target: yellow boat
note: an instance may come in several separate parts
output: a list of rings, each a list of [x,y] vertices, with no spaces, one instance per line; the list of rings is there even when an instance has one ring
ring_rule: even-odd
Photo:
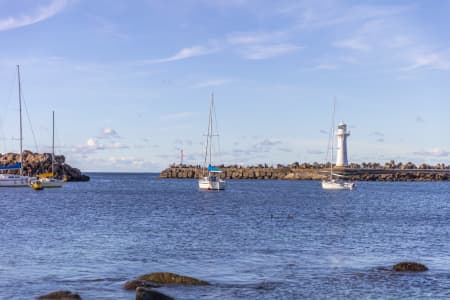
[[[44,187],[42,185],[40,181],[35,181],[31,183],[31,187],[35,190],[43,190]]]

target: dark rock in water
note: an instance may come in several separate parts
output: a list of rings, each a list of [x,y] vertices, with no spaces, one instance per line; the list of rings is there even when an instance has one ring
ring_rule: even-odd
[[[72,292],[68,291],[57,291],[44,295],[40,296],[35,299],[40,300],[51,300],[49,299],[56,300],[81,300],[82,298],[77,294],[73,294]]]
[[[171,284],[194,285],[209,285],[209,283],[205,281],[190,277],[167,272],[155,272],[157,273],[152,273],[139,276],[136,280],[141,280],[150,281],[157,284]]]
[[[426,271],[429,269],[424,265],[419,263],[411,262],[402,262],[393,266],[393,270],[399,272],[421,272]]]
[[[52,172],[52,155],[49,153],[34,153],[25,149],[23,152],[23,171],[25,175],[32,176]],[[65,157],[62,155],[55,155],[54,160],[54,176],[58,179],[67,179],[67,181],[89,181],[89,176],[82,174],[80,170],[72,167],[65,162]],[[0,154],[0,165],[4,166],[8,166],[18,162],[20,158],[19,154],[15,153],[7,153],[5,154]],[[17,174],[19,170],[8,170],[7,173],[12,174]]]
[[[175,299],[155,290],[143,287],[138,287],[136,290],[136,300],[173,300]]]
[[[135,279],[137,280],[132,280],[125,283],[123,287],[126,290],[136,290],[136,288],[140,287],[153,288],[162,286],[153,282],[145,280],[139,280]]]

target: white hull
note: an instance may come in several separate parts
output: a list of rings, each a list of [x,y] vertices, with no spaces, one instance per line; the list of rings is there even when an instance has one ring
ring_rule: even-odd
[[[206,177],[199,180],[199,188],[202,190],[224,190],[226,185],[224,180],[220,179],[216,179],[215,181],[210,180],[208,177]]]
[[[356,184],[352,182],[348,182],[339,180],[323,180],[322,183],[322,187],[323,189],[334,190],[351,190],[355,188],[356,188]]]
[[[29,186],[32,179],[31,177],[26,176],[14,175],[4,174],[0,174],[0,187],[27,187]]]
[[[63,181],[57,179],[49,178],[42,178],[40,180],[42,187],[47,188],[58,188],[62,187],[63,183]]]

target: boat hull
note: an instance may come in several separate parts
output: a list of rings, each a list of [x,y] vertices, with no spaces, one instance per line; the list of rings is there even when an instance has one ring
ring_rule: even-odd
[[[335,180],[323,180],[322,183],[322,187],[323,189],[332,190],[351,190],[355,188],[356,188],[356,184],[352,182],[341,181]]]
[[[45,188],[58,188],[62,187],[63,183],[63,181],[55,179],[41,179],[41,185]]]
[[[224,190],[226,185],[224,180],[216,180],[214,181],[207,178],[202,178],[204,179],[200,179],[198,183],[199,185],[199,189],[204,190]]]
[[[0,187],[27,187],[29,186],[32,179],[31,177],[25,176],[16,175],[0,174]]]

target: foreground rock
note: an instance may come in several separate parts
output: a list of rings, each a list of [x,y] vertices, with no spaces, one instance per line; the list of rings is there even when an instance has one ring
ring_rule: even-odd
[[[190,277],[176,274],[167,272],[155,272],[157,273],[152,273],[139,276],[137,279],[140,280],[149,281],[153,283],[162,285],[169,284],[193,285],[209,285],[209,283],[205,281]]]
[[[142,280],[135,279],[127,282],[123,285],[123,288],[126,290],[135,290],[139,287],[152,288],[156,288],[162,286],[160,285],[150,281]]]
[[[24,175],[34,176],[38,174],[47,173],[51,172],[52,164],[52,157],[50,153],[34,153],[25,149],[22,160]],[[65,163],[65,157],[62,155],[55,155],[55,172],[56,178],[61,179],[65,176],[68,181],[89,181],[89,176],[83,175],[79,169],[71,167],[71,166]],[[0,154],[0,165],[5,166],[12,165],[15,163],[20,161],[20,156],[16,153],[7,153],[5,154]],[[13,173],[17,173],[17,169],[13,171],[7,171]]]
[[[74,294],[69,291],[57,291],[44,295],[40,296],[35,299],[40,300],[81,300],[81,298],[78,294]]]
[[[175,299],[171,297],[155,290],[143,287],[138,287],[136,290],[136,300],[172,300]]]
[[[426,271],[429,269],[424,265],[419,263],[411,262],[402,262],[393,266],[393,270],[399,272],[421,272]]]
[[[123,286],[124,289],[129,290],[133,290],[140,287],[150,288],[159,287],[163,285],[170,285],[174,284],[187,285],[209,285],[209,283],[205,281],[190,277],[167,272],[156,272],[142,275],[130,281],[126,282]]]

